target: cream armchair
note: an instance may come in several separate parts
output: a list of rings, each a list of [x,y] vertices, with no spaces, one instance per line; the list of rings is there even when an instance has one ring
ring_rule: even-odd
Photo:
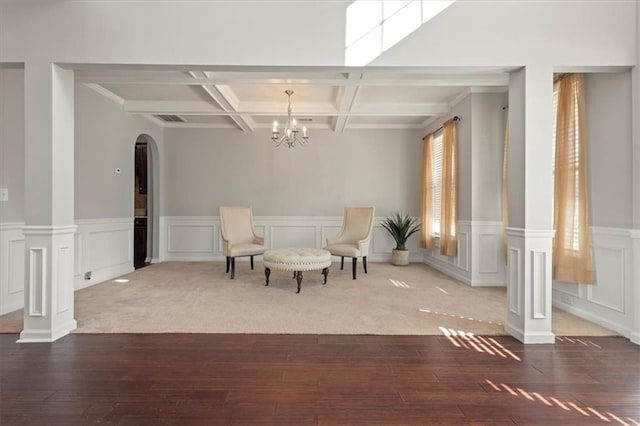
[[[374,217],[374,207],[345,207],[342,230],[339,235],[332,239],[327,237],[327,246],[323,248],[328,251],[334,256],[341,256],[341,269],[344,269],[344,257],[352,257],[352,269],[353,279],[356,280],[356,274],[357,258],[362,257],[363,262],[364,272],[367,273],[367,267],[366,260],[368,253],[372,232]]]
[[[265,252],[264,238],[256,235],[253,226],[252,211],[250,207],[220,207],[220,227],[223,244],[222,250],[226,258],[226,271],[228,274],[231,269],[230,279],[234,279],[235,271],[235,257],[250,256],[251,269],[254,269],[253,257],[257,255],[261,255]]]

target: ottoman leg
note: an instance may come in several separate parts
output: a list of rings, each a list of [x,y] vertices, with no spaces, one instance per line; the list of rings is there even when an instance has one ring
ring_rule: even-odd
[[[323,276],[324,274],[324,278],[323,285],[326,285],[327,281],[327,277],[329,272],[329,268],[324,268],[322,271]]]
[[[344,268],[344,256],[341,256],[341,270],[345,269]]]
[[[297,275],[297,272],[295,271],[293,271],[293,276],[291,277],[295,279]]]
[[[271,268],[265,267],[265,272],[266,282],[265,286],[268,286],[269,284],[270,269]]]
[[[300,293],[301,288],[301,284],[303,277],[302,271],[297,271],[296,279],[297,283],[297,293]]]

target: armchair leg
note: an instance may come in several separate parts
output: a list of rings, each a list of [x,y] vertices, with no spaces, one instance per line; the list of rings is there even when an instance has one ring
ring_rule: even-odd
[[[251,270],[255,269],[254,268],[254,256],[250,256],[250,262]]]
[[[344,268],[344,256],[341,256],[341,270],[345,269]]]
[[[230,257],[228,256],[226,256],[226,273],[229,273],[230,267]]]
[[[235,257],[232,257],[231,260],[231,274],[230,278],[233,279],[234,279],[235,273]]]
[[[352,270],[353,278],[355,281],[356,277],[356,271],[357,261],[357,257],[353,257],[352,260]]]
[[[367,270],[367,261],[366,263],[367,257],[365,256],[363,256],[363,262],[364,272],[367,273],[368,273]]]

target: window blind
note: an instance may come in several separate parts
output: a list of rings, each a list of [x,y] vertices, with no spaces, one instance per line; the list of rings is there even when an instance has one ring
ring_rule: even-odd
[[[433,195],[434,199],[433,226],[434,233],[439,236],[440,232],[441,212],[441,182],[442,168],[443,136],[441,132],[439,134],[434,136],[433,149],[433,164],[432,171]]]

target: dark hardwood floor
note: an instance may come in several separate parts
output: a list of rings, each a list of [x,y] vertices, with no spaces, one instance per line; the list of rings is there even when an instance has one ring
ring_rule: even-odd
[[[523,345],[509,337],[449,336],[383,336],[134,334],[104,335],[70,335],[52,344],[16,344],[17,335],[0,335],[0,423],[45,425],[128,424],[278,424],[312,425],[339,424],[456,424],[584,424],[599,423],[640,425],[640,348],[621,337],[559,338],[557,345]]]

